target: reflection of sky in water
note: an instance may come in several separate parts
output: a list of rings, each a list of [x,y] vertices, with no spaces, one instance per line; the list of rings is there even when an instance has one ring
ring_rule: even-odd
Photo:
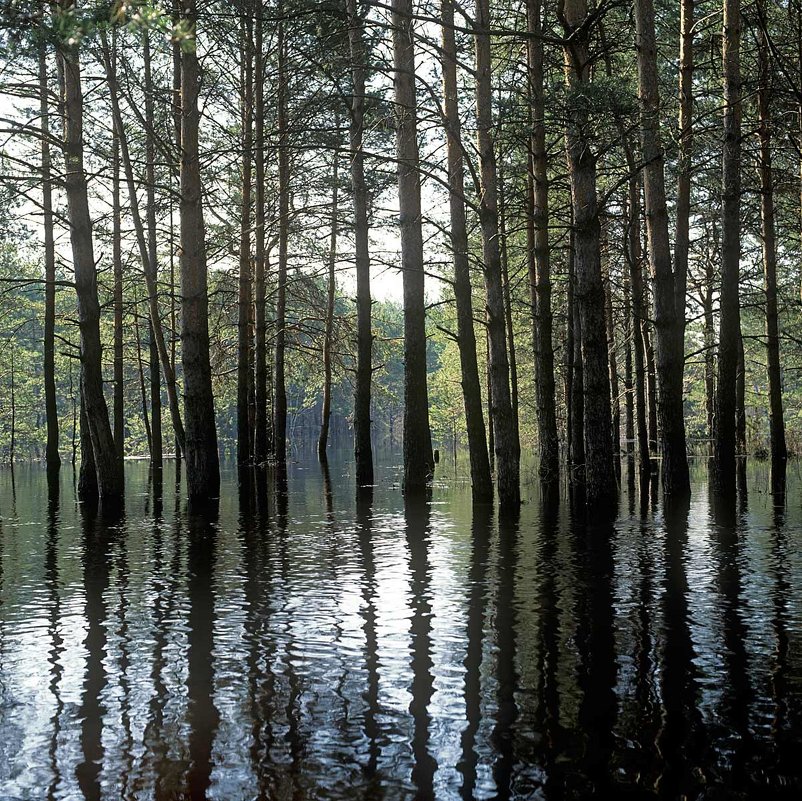
[[[801,728],[802,537],[796,476],[784,515],[775,515],[767,492],[752,492],[734,531],[716,523],[703,485],[698,487],[685,523],[667,522],[662,510],[624,513],[613,527],[571,530],[566,500],[552,515],[535,494],[517,519],[500,527],[491,512],[472,512],[466,487],[436,487],[433,503],[408,509],[389,478],[375,492],[372,507],[355,508],[353,485],[334,468],[328,507],[317,465],[292,471],[285,516],[270,488],[267,517],[239,515],[235,485],[227,484],[218,524],[199,541],[174,494],[171,469],[165,474],[163,520],[153,522],[144,467],[130,465],[128,517],[118,531],[96,522],[84,529],[65,469],[57,519],[48,522],[45,474],[31,467],[0,475],[0,799],[150,798],[182,796],[193,782],[219,801],[258,798],[455,798],[470,791],[475,798],[581,797],[592,789],[675,787],[691,794],[713,784],[742,786],[795,795],[800,788]]]

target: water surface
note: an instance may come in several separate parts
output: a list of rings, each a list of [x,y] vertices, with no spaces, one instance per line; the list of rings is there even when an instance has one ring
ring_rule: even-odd
[[[0,799],[430,799],[571,799],[605,793],[628,798],[802,798],[802,514],[798,465],[789,467],[787,496],[773,495],[766,466],[750,466],[748,488],[729,509],[711,504],[704,470],[697,467],[691,509],[667,510],[639,494],[625,467],[619,518],[605,525],[573,512],[567,497],[543,497],[533,484],[519,515],[500,518],[492,508],[473,508],[465,481],[440,480],[429,498],[405,505],[389,464],[372,494],[356,495],[349,464],[333,462],[328,479],[316,462],[293,464],[286,488],[270,473],[239,494],[234,472],[225,473],[220,510],[190,515],[171,464],[157,483],[140,462],[126,465],[126,513],[110,520],[76,503],[71,470],[49,485],[44,470],[28,466],[0,472]]]

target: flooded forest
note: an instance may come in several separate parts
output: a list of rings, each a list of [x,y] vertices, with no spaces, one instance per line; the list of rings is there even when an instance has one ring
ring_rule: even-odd
[[[802,796],[802,255],[802,0],[230,0],[0,0],[0,801],[336,799],[796,799]]]

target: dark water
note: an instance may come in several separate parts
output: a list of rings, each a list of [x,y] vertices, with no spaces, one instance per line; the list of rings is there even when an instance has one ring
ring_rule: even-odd
[[[169,468],[160,488],[150,483],[145,465],[128,464],[126,515],[111,523],[76,505],[70,470],[50,489],[43,470],[30,467],[0,473],[0,799],[354,799],[549,798],[802,798],[802,506],[798,465],[789,467],[787,498],[771,495],[767,467],[750,468],[748,490],[731,509],[712,508],[702,470],[697,470],[691,509],[667,512],[642,502],[625,477],[619,518],[608,526],[573,515],[567,499],[543,499],[534,486],[519,516],[500,520],[490,508],[473,510],[465,483],[440,482],[429,501],[405,505],[388,467],[371,497],[357,500],[347,467],[333,463],[328,486],[317,464],[293,465],[286,495],[269,478],[241,503],[232,473],[226,476],[218,517],[191,518]]]

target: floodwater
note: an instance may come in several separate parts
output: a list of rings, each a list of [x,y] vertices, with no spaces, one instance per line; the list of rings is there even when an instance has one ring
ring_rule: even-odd
[[[234,472],[226,472],[219,510],[190,516],[171,464],[159,486],[140,462],[126,465],[127,498],[124,516],[108,520],[77,505],[69,467],[54,486],[40,467],[0,471],[0,799],[347,799],[802,798],[802,482],[796,462],[789,466],[787,495],[772,495],[767,465],[749,466],[748,485],[731,508],[713,508],[703,468],[697,466],[691,508],[666,511],[653,498],[641,497],[625,471],[618,519],[607,525],[573,512],[566,496],[543,499],[533,481],[519,515],[500,519],[491,508],[472,508],[466,481],[438,480],[429,499],[404,505],[393,464],[382,468],[374,493],[357,498],[347,462],[332,462],[329,481],[315,462],[292,464],[286,490],[269,475],[240,497]]]

